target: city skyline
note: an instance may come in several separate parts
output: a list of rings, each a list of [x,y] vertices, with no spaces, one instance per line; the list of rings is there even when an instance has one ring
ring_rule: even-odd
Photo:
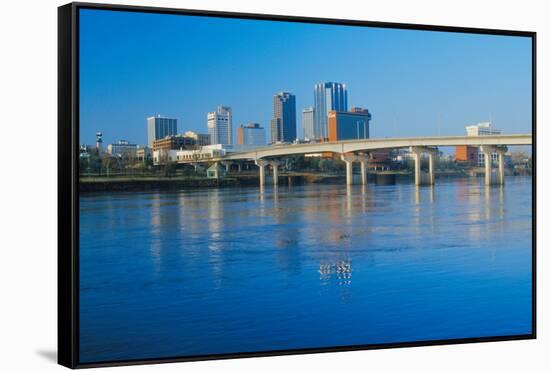
[[[324,81],[343,82],[350,92],[348,106],[366,107],[373,115],[371,137],[426,135],[463,135],[465,126],[492,119],[493,123],[507,133],[531,132],[531,47],[529,39],[509,36],[479,35],[358,27],[149,14],[123,14],[86,9],[81,16],[81,142],[91,144],[97,131],[104,133],[104,143],[114,143],[122,138],[141,145],[146,143],[145,118],[159,114],[177,119],[180,131],[191,130],[203,133],[207,131],[205,115],[219,105],[233,107],[233,122],[256,122],[269,129],[272,115],[272,96],[279,91],[288,91],[295,95],[297,112],[314,105],[314,85]],[[211,59],[210,46],[223,42],[232,46],[225,58]],[[339,42],[329,48],[336,57],[326,56],[314,47],[330,40]],[[158,43],[164,46],[143,57],[140,53]],[[289,63],[280,67],[280,52],[284,47]],[[153,22],[155,32],[143,32],[143,22]],[[303,137],[302,119],[297,117],[297,137]],[[365,40],[365,46],[356,46],[357,39]],[[129,30],[121,34],[120,27]],[[231,134],[236,138],[236,126]],[[257,41],[263,42],[254,50]],[[135,62],[138,54],[143,59]]]

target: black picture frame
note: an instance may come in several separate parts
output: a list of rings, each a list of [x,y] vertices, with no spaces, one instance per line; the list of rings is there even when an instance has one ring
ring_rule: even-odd
[[[81,368],[159,363],[299,354],[437,345],[472,343],[530,339],[535,339],[537,326],[536,307],[536,103],[536,32],[396,23],[275,15],[165,8],[138,6],[98,4],[77,2],[58,7],[58,363],[69,368]],[[462,33],[516,36],[529,37],[532,42],[532,157],[533,161],[532,204],[532,333],[527,335],[503,336],[395,343],[377,345],[349,346],[226,354],[216,355],[179,357],[86,363],[79,362],[79,199],[78,176],[79,114],[79,9],[99,9],[116,11],[208,16],[215,17],[341,25],[366,26],[398,29],[440,31]]]

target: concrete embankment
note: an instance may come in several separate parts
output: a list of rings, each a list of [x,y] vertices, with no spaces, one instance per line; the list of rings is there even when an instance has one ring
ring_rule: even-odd
[[[96,177],[84,177],[79,180],[79,188],[80,192],[100,192],[123,191],[175,190],[203,188],[222,187],[255,186],[259,186],[259,179],[257,175],[236,175],[219,179],[215,179],[203,177]],[[343,179],[343,175],[301,174],[279,174],[279,184],[297,185],[311,183],[327,183],[339,181]],[[268,181],[271,182],[271,178],[268,176]]]
[[[232,178],[215,179],[203,178],[178,178],[174,177],[158,178],[106,178],[84,178],[79,180],[79,192],[131,191],[166,190],[178,190],[190,188],[229,187],[228,186],[250,185],[257,184],[257,179],[254,183],[252,179],[248,180],[239,180]]]
[[[259,186],[259,179],[257,174],[232,174],[226,178],[216,179],[201,177],[175,176],[169,177],[150,176],[136,177],[123,176],[101,177],[82,177],[79,182],[79,192],[141,191],[158,190],[174,190],[221,187]],[[345,182],[345,174],[331,174],[300,172],[298,173],[279,173],[279,185],[295,185],[317,183],[340,183]],[[368,180],[369,184],[386,185],[410,182],[412,178],[410,173],[403,171],[384,171],[368,173]],[[436,173],[436,178],[446,178],[474,176],[478,174],[468,174],[464,172],[448,171]],[[356,183],[360,182],[359,175],[355,173],[354,178]],[[268,175],[266,180],[267,184],[272,184],[272,178]]]

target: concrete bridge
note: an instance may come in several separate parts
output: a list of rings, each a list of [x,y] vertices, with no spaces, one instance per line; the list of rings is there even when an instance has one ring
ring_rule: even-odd
[[[368,152],[383,149],[391,149],[408,148],[413,155],[415,163],[415,184],[434,184],[434,162],[438,152],[436,147],[457,146],[479,146],[485,157],[485,177],[487,185],[504,183],[504,155],[507,150],[507,146],[532,145],[532,134],[512,134],[508,135],[480,136],[450,136],[366,139],[333,142],[298,144],[287,144],[267,146],[253,151],[229,153],[225,156],[191,161],[195,162],[220,162],[228,166],[233,161],[254,161],[259,168],[261,186],[265,183],[265,166],[272,166],[274,183],[277,184],[278,172],[282,157],[301,154],[332,153],[339,155],[346,165],[346,184],[352,184],[352,167],[354,162],[361,164],[361,179],[363,184],[367,184],[367,168],[370,157]],[[497,179],[493,180],[491,176],[492,161],[490,156],[495,152],[499,153],[498,172]],[[423,179],[420,160],[423,153],[427,153],[429,161],[428,178]],[[182,163],[190,163],[190,161],[178,161]]]

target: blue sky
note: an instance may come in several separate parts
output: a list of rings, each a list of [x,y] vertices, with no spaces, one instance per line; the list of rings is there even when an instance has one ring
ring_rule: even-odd
[[[466,125],[488,120],[492,116],[494,125],[508,133],[531,133],[531,39],[522,37],[463,34],[454,33],[232,19],[100,10],[81,10],[80,25],[80,143],[93,144],[95,131],[103,131],[105,145],[123,138],[139,144],[146,144],[146,117],[157,114],[178,118],[178,132],[189,130],[206,132],[206,114],[218,105],[232,106],[234,133],[239,123],[258,122],[268,130],[272,111],[272,95],[280,91],[289,91],[296,95],[298,136],[302,136],[301,109],[313,105],[313,87],[316,82],[335,81],[347,83],[349,106],[366,107],[372,114],[371,137],[438,135],[464,135]]]

